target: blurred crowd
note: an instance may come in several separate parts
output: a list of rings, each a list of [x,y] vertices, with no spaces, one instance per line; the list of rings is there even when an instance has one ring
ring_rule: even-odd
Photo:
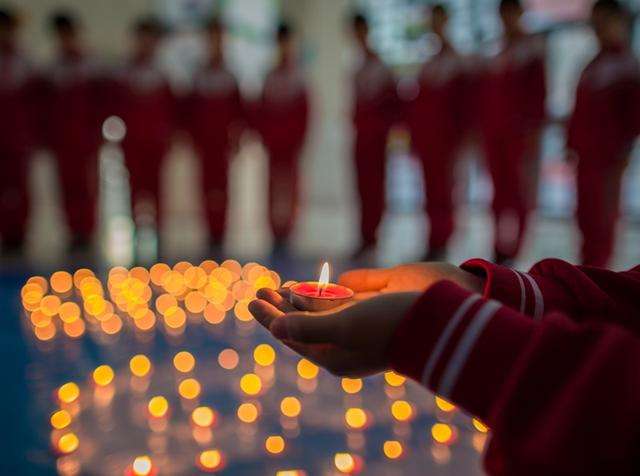
[[[140,18],[132,27],[132,47],[127,59],[115,68],[106,68],[84,49],[80,19],[70,11],[53,12],[50,18],[50,29],[58,50],[54,60],[43,68],[33,66],[18,44],[19,19],[15,12],[2,8],[0,12],[0,235],[3,255],[22,253],[29,210],[28,175],[33,151],[45,147],[55,157],[66,219],[72,234],[71,249],[89,249],[96,224],[98,185],[98,152],[103,140],[102,126],[107,117],[119,117],[127,127],[121,145],[129,175],[133,216],[152,213],[158,226],[163,213],[160,197],[160,169],[177,132],[186,133],[201,164],[201,182],[212,253],[218,252],[225,231],[229,164],[244,130],[254,130],[260,137],[269,157],[269,217],[276,250],[285,251],[296,216],[298,197],[298,164],[310,117],[309,86],[298,60],[295,28],[282,22],[275,33],[277,52],[273,68],[267,73],[259,100],[244,99],[224,56],[225,26],[218,17],[208,20],[201,31],[208,44],[208,58],[198,69],[187,92],[176,95],[158,62],[157,51],[166,29],[153,17]],[[361,244],[355,254],[360,258],[372,252],[385,206],[385,174],[389,131],[398,124],[410,133],[412,150],[423,165],[429,235],[424,259],[444,260],[455,223],[454,171],[462,145],[474,140],[480,145],[493,186],[494,261],[510,263],[517,257],[527,229],[527,220],[536,203],[540,134],[546,122],[545,37],[526,32],[521,21],[523,8],[519,0],[502,0],[498,8],[504,31],[501,49],[490,54],[469,56],[456,51],[446,34],[449,14],[445,5],[433,5],[425,11],[425,20],[439,41],[439,50],[424,63],[410,89],[398,88],[398,78],[371,47],[367,17],[355,13],[349,24],[361,54],[353,79],[353,155],[360,208]],[[577,220],[582,236],[582,262],[605,267],[613,252],[622,178],[640,125],[640,67],[630,48],[630,17],[617,0],[596,0],[590,19],[600,50],[580,76],[574,111],[567,123],[567,159],[576,162]]]

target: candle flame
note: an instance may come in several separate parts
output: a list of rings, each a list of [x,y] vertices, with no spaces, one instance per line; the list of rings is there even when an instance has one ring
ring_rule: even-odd
[[[323,291],[325,290],[329,283],[330,279],[330,274],[329,263],[325,262],[322,266],[318,282],[318,296],[321,296]]]

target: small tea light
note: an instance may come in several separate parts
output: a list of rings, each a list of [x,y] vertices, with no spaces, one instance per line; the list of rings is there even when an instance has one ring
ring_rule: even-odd
[[[354,296],[354,292],[349,288],[334,283],[330,283],[330,276],[329,265],[326,261],[322,267],[319,279],[318,281],[308,281],[295,284],[290,287],[290,302],[298,309],[308,311],[325,311],[339,306],[351,300]]]

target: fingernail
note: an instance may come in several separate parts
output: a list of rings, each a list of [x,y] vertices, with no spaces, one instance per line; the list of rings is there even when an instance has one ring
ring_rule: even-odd
[[[281,320],[277,319],[273,323],[270,330],[273,336],[280,340],[285,340],[289,338],[289,335],[286,323]]]

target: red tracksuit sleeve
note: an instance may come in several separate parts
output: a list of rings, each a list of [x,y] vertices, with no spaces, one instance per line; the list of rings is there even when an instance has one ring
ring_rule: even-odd
[[[389,352],[392,367],[398,372],[407,375],[486,422],[492,431],[484,462],[485,468],[490,475],[636,475],[640,462],[640,341],[634,334],[619,326],[594,322],[578,323],[557,312],[546,315],[542,321],[531,320],[509,307],[467,291],[447,280],[433,286],[422,296],[400,324],[393,338]]]
[[[526,89],[527,93],[524,106],[525,108],[525,117],[532,127],[540,127],[546,118],[546,96],[547,92],[546,83],[546,75],[545,58],[542,51],[539,56],[535,57],[529,65],[525,76],[528,84]],[[539,47],[543,50],[543,45]]]
[[[477,275],[486,277],[484,293],[484,297],[494,299],[521,313],[538,319],[550,312],[557,311],[578,322],[599,321],[623,326],[640,336],[640,266],[626,272],[616,272],[588,266],[575,266],[558,259],[546,259],[536,264],[526,273],[478,259],[473,259],[463,264],[462,268]]]

